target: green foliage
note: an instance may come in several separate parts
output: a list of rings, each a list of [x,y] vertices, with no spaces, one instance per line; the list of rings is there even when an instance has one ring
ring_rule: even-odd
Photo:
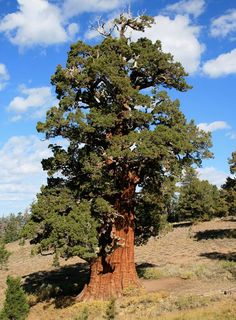
[[[232,178],[228,177],[225,184],[222,187],[221,193],[222,199],[226,207],[227,215],[229,215],[236,216],[236,178]]]
[[[231,158],[230,158],[228,162],[229,162],[230,167],[230,171],[233,175],[234,174],[236,173],[236,151],[232,152]]]
[[[8,243],[13,242],[19,239],[20,239],[20,233],[27,220],[28,220],[29,215],[26,211],[23,215],[21,212],[16,215],[14,214],[10,214],[10,215],[6,217],[0,218],[0,238],[2,238],[5,243]]]
[[[229,159],[230,171],[230,172],[235,175],[232,177],[228,177],[225,183],[222,187],[221,194],[221,198],[226,208],[225,209],[227,215],[229,215],[236,216],[236,168],[236,152],[232,152],[232,158]]]
[[[73,194],[68,188],[62,187],[53,188],[43,187],[40,194],[37,197],[37,201],[32,206],[32,219],[25,227],[22,233],[23,236],[30,236],[36,234],[36,238],[33,238],[32,243],[38,243],[37,250],[40,252],[53,249],[60,256],[67,258],[77,255],[87,260],[89,260],[94,257],[94,253],[98,245],[96,228],[98,223],[91,216],[91,206],[89,202],[84,200],[79,203],[76,200]]]
[[[194,169],[190,168],[185,174],[184,179],[182,185],[179,189],[179,196],[177,208],[178,220],[195,220],[199,219],[208,220],[219,215],[221,208],[220,193],[216,186],[212,185],[207,181],[202,181],[197,178],[197,175]]]
[[[55,267],[59,267],[60,266],[59,257],[58,251],[56,251],[53,257],[53,260],[52,265]]]
[[[2,320],[24,320],[26,319],[29,312],[29,307],[26,296],[23,290],[20,286],[20,278],[14,278],[10,276],[8,276],[7,281],[7,287],[5,296],[5,300],[2,312],[0,318]]]
[[[8,261],[10,254],[11,253],[7,251],[5,247],[5,244],[0,242],[0,268],[2,271],[2,268],[7,266]]]
[[[202,158],[212,156],[208,149],[211,145],[210,135],[198,129],[193,121],[188,122],[180,109],[179,100],[172,101],[165,90],[173,88],[183,92],[190,88],[185,79],[187,75],[180,63],[174,62],[172,55],[163,52],[160,41],[153,43],[150,39],[140,38],[135,43],[125,37],[125,32],[128,27],[141,31],[150,26],[153,21],[152,17],[142,16],[136,19],[126,15],[122,15],[113,21],[115,27],[118,31],[119,37],[112,37],[111,33],[105,34],[105,38],[100,44],[92,45],[79,41],[71,46],[65,68],[59,65],[51,80],[55,87],[59,104],[47,111],[46,120],[38,123],[37,130],[45,135],[46,139],[62,137],[68,142],[67,146],[60,146],[55,143],[49,145],[53,155],[42,162],[43,167],[48,173],[48,186],[42,189],[32,207],[31,220],[24,229],[25,235],[34,237],[34,242],[39,244],[39,250],[55,249],[66,258],[77,255],[88,260],[99,254],[106,255],[118,242],[113,234],[114,226],[123,218],[123,223],[131,223],[127,217],[131,219],[135,206],[137,210],[136,221],[136,231],[139,244],[159,232],[159,215],[169,211],[175,182],[184,167],[194,163],[200,165]],[[137,195],[138,185],[142,191]]]

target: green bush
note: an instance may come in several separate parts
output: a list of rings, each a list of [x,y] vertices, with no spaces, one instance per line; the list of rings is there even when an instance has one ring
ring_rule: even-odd
[[[29,305],[27,301],[26,295],[20,285],[20,278],[16,278],[9,276],[8,275],[7,282],[7,287],[5,295],[5,300],[4,304],[3,309],[0,315],[0,320],[24,320],[26,319],[29,312]]]
[[[163,271],[165,270],[161,270],[158,268],[148,267],[146,268],[141,268],[137,270],[138,276],[145,279],[159,279],[163,278],[167,276],[167,272]]]

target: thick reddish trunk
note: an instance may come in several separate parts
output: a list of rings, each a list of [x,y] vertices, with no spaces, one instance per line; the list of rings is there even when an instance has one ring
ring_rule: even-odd
[[[135,186],[137,182],[137,177],[130,172],[124,177],[124,182],[125,180],[123,191],[116,201],[114,207],[116,208],[118,215],[112,228],[111,236],[114,235],[118,245],[114,247],[114,250],[108,255],[105,254],[105,250],[101,251],[99,256],[91,265],[90,283],[83,290],[79,297],[80,300],[104,299],[109,299],[113,297],[118,297],[122,295],[124,289],[132,287],[140,287],[140,283],[136,271],[134,259],[134,206],[133,202],[135,191]]]
[[[98,257],[97,260],[92,263],[91,268],[90,282],[84,289],[80,295],[78,299],[85,300],[100,299],[104,300],[109,299],[113,297],[117,297],[121,296],[125,288],[134,287],[139,287],[140,285],[137,275],[135,267],[134,258],[134,229],[130,227],[125,229],[116,231],[116,236],[120,237],[122,246],[118,247],[115,251],[106,257]]]

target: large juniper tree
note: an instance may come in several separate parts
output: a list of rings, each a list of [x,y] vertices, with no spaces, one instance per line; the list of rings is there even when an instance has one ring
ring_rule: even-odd
[[[43,161],[43,168],[49,173],[48,185],[43,188],[32,208],[32,218],[25,230],[32,233],[40,251],[50,249],[67,258],[77,255],[90,262],[91,268],[90,282],[81,295],[83,299],[112,297],[120,295],[125,287],[139,286],[134,263],[134,238],[136,229],[139,241],[156,234],[158,221],[154,210],[145,209],[145,201],[156,201],[162,194],[162,183],[175,178],[184,167],[194,163],[201,164],[201,158],[209,156],[210,136],[197,128],[193,122],[188,123],[179,108],[179,102],[170,99],[164,89],[174,88],[183,92],[190,88],[185,80],[186,73],[180,63],[174,62],[171,54],[162,52],[160,41],[154,42],[145,38],[140,38],[135,43],[126,37],[127,28],[142,31],[153,23],[153,19],[143,15],[135,19],[129,16],[122,15],[114,21],[115,36],[107,32],[102,42],[93,46],[80,41],[71,46],[65,67],[58,66],[52,79],[59,101],[59,106],[54,106],[47,112],[46,121],[37,125],[38,131],[45,134],[46,139],[61,137],[68,142],[68,147],[62,147],[53,142],[50,146],[53,156]],[[136,220],[135,208],[141,202]],[[139,195],[135,196],[138,188]]]

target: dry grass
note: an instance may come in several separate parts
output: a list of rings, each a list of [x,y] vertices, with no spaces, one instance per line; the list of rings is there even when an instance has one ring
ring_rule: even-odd
[[[202,223],[192,226],[179,227],[157,239],[150,239],[147,245],[136,249],[136,255],[137,269],[143,283],[144,289],[133,290],[132,287],[124,292],[124,297],[116,301],[117,320],[135,319],[186,320],[222,320],[235,319],[236,309],[235,297],[236,293],[236,247],[235,230],[236,220],[228,221],[218,220]],[[6,278],[8,274],[15,275],[22,277],[25,289],[28,294],[31,308],[28,320],[77,320],[86,319],[84,311],[87,307],[89,314],[88,320],[98,319],[104,319],[107,306],[107,302],[96,301],[91,303],[76,303],[76,296],[81,290],[88,277],[88,267],[79,257],[68,261],[60,260],[62,268],[52,268],[52,258],[48,256],[31,256],[31,247],[28,243],[23,247],[13,242],[6,247],[11,253],[7,270],[0,271],[0,303],[3,302]]]

